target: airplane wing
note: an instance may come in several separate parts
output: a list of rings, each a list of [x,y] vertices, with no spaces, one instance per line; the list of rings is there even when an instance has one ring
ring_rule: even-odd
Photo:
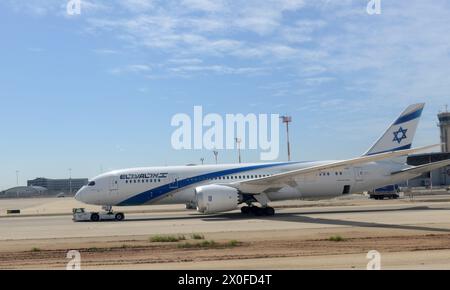
[[[233,187],[247,194],[252,194],[256,195],[261,193],[277,191],[286,185],[296,184],[294,179],[307,176],[325,170],[331,170],[344,167],[364,164],[366,163],[388,159],[407,155],[435,147],[441,144],[418,148],[398,151],[394,151],[372,155],[364,156],[348,160],[335,162],[323,165],[315,166],[273,175],[268,177],[259,178],[240,182],[236,182],[228,185]]]
[[[427,164],[413,167],[402,170],[403,171],[393,172],[392,175],[393,177],[397,177],[409,179],[419,176],[427,172],[428,172],[450,165],[450,159],[446,160]]]

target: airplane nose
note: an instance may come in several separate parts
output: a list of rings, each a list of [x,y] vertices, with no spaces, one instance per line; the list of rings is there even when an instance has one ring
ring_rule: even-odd
[[[77,201],[85,203],[83,202],[85,202],[85,198],[84,197],[85,193],[83,192],[83,188],[81,189],[76,193],[75,197],[74,197]]]

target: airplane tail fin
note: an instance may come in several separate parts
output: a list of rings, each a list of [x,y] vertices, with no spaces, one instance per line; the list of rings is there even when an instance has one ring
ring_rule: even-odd
[[[363,155],[370,155],[393,151],[397,151],[401,150],[410,149],[413,141],[420,118],[425,105],[424,103],[410,105],[394,122],[368,151]]]

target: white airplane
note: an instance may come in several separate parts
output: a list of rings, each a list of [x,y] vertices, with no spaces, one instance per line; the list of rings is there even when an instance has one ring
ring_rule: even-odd
[[[361,157],[340,161],[299,162],[248,164],[160,167],[137,168],[113,171],[94,178],[85,186],[78,191],[75,197],[78,201],[93,205],[99,205],[112,212],[112,206],[134,206],[158,204],[186,204],[187,208],[196,208],[200,213],[207,214],[220,213],[235,210],[243,203],[242,213],[260,215],[275,215],[275,210],[267,204],[274,201],[301,199],[329,199],[344,195],[366,191],[402,182],[419,176],[426,172],[449,165],[449,160],[414,167],[406,165],[407,155],[436,146],[429,146],[415,149],[411,149],[413,139],[425,104],[416,104],[408,107],[394,122],[370,149]]]

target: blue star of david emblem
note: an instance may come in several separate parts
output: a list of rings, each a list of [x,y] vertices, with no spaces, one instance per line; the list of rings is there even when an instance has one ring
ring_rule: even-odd
[[[401,126],[398,131],[395,131],[393,132],[394,136],[393,142],[398,142],[399,144],[401,143],[403,139],[407,139],[406,132],[409,130],[407,129],[403,129]]]

